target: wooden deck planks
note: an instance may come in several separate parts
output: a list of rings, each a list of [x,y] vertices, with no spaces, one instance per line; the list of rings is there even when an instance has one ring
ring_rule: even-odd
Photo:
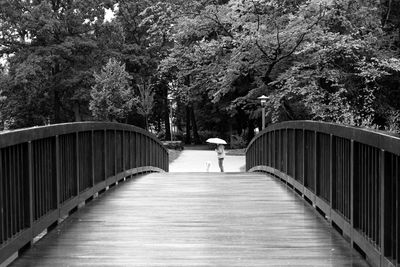
[[[368,266],[341,236],[335,232],[306,204],[282,184],[274,179],[262,174],[246,173],[169,173],[165,174],[150,174],[124,183],[92,202],[69,218],[57,228],[42,239],[20,258],[11,266]]]

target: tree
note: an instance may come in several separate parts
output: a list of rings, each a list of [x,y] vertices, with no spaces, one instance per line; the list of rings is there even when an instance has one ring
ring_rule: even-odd
[[[0,49],[2,54],[8,56],[9,69],[8,74],[10,81],[8,89],[3,92],[14,105],[7,105],[4,114],[4,119],[11,122],[11,127],[21,127],[42,124],[48,121],[54,123],[77,120],[81,120],[86,111],[90,97],[90,88],[93,82],[93,71],[103,64],[105,52],[109,47],[99,45],[99,40],[104,36],[96,34],[103,30],[104,9],[113,5],[111,0],[85,0],[29,1],[13,0],[11,1],[2,1],[0,11]],[[37,117],[32,120],[32,112]],[[112,38],[117,41],[122,38]]]
[[[133,105],[137,100],[133,93],[132,89],[129,84],[130,76],[125,70],[125,65],[112,58],[108,62],[102,69],[100,73],[94,73],[95,83],[91,91],[91,98],[89,108],[96,119],[114,121],[124,119],[129,111],[131,111]]]
[[[146,83],[146,81],[142,79],[142,82],[138,86],[139,95],[138,100],[137,107],[138,113],[144,116],[145,122],[145,128],[147,131],[148,127],[148,118],[152,111],[154,102],[154,91],[151,84],[150,83],[150,78]]]
[[[203,121],[215,121],[215,125],[224,125],[220,131],[226,131],[233,125],[239,133],[246,127],[248,132],[252,132],[254,127],[252,120],[255,108],[254,100],[259,94],[268,91],[268,84],[278,76],[280,71],[289,65],[295,53],[307,39],[323,15],[322,9],[317,3],[301,5],[303,1],[286,1],[282,4],[275,1],[243,1],[233,0],[228,3],[216,3],[211,1],[199,6],[195,12],[188,12],[177,21],[174,38],[176,43],[169,55],[161,64],[163,72],[174,73],[174,77],[179,83],[179,92],[174,92],[190,107],[205,107],[209,101],[211,105],[218,105],[212,119]],[[188,115],[186,121],[190,121]]]
[[[175,74],[176,79],[180,82],[180,95],[194,103],[205,100],[200,96],[205,96],[220,107],[224,107],[230,116],[239,116],[244,111],[248,114],[244,120],[250,121],[260,116],[255,99],[262,94],[271,95],[267,116],[275,123],[283,120],[306,119],[333,121],[361,126],[393,128],[389,118],[399,109],[398,100],[399,73],[398,46],[393,37],[398,25],[394,9],[399,1],[381,1],[385,3],[381,8],[376,1],[343,0],[325,1],[287,1],[279,2],[266,0],[254,1],[231,0],[226,4],[208,3],[202,8],[178,20],[175,37],[176,43],[169,56],[162,64],[164,71]],[[248,132],[253,130],[250,122]],[[237,123],[240,128],[244,123]],[[203,101],[200,107],[206,106]]]
[[[118,22],[122,25],[125,35],[125,43],[122,50],[122,56],[123,60],[126,64],[126,69],[133,78],[134,88],[143,88],[142,80],[148,80],[148,77],[152,77],[153,83],[151,87],[153,91],[154,102],[158,108],[153,109],[152,116],[149,117],[150,113],[146,111],[147,115],[143,115],[146,121],[150,120],[160,132],[164,128],[169,138],[169,123],[167,97],[168,93],[168,86],[164,85],[169,82],[163,80],[163,75],[158,75],[157,71],[160,61],[168,54],[170,46],[172,45],[171,34],[174,13],[179,7],[178,1],[121,1],[119,5],[119,9],[116,17]],[[146,129],[149,126],[145,125]]]
[[[331,121],[359,126],[364,126],[378,128],[388,127],[393,123],[389,121],[391,112],[399,108],[398,102],[392,100],[396,95],[393,91],[392,86],[399,83],[400,62],[392,51],[383,49],[389,43],[386,34],[382,32],[380,16],[376,9],[371,9],[370,6],[361,4],[356,1],[335,1],[329,7],[325,18],[316,32],[313,39],[308,40],[301,48],[293,65],[272,84],[276,89],[270,111],[273,121],[280,121],[294,116],[293,112],[288,112],[288,108],[294,110],[302,109],[304,118],[316,120]]]
[[[96,90],[93,95],[97,104],[93,106],[104,119],[122,119],[130,109],[127,121],[141,125],[145,116],[146,126],[169,135],[169,124],[167,95],[173,96],[175,101],[176,126],[183,132],[186,124],[187,142],[198,141],[212,130],[223,136],[231,131],[252,138],[253,128],[260,123],[261,112],[257,99],[262,94],[269,95],[267,121],[277,122],[285,120],[308,119],[337,122],[383,129],[400,129],[400,68],[399,64],[400,44],[399,0],[288,0],[284,1],[266,0],[243,1],[239,0],[167,0],[163,1],[153,0],[55,0],[32,1],[12,0],[0,2],[0,49],[8,58],[8,66],[1,80],[2,96],[8,100],[2,102],[2,120],[12,127],[30,126],[39,124],[91,119],[89,105],[91,88],[96,84]],[[121,93],[112,105],[107,103],[100,85],[93,74],[101,76],[100,68],[106,64],[110,57],[125,63],[125,71],[133,78],[128,81],[142,100],[129,108],[121,106]],[[115,19],[104,23],[104,10],[111,7],[118,2]],[[116,107],[109,118],[107,105]]]

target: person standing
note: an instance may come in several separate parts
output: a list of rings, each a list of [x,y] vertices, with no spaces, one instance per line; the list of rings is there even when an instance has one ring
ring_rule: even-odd
[[[220,172],[224,172],[224,170],[223,163],[225,155],[224,145],[220,144],[219,144],[215,150],[217,153],[218,161],[220,170],[222,171]]]

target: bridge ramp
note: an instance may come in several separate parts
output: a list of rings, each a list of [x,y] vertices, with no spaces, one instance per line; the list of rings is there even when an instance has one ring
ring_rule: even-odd
[[[360,256],[350,248],[349,244],[324,221],[310,206],[306,204],[282,183],[264,174],[247,173],[167,173],[145,175],[118,185],[73,214],[55,229],[39,241],[21,257],[11,265],[14,266],[239,266],[368,266]]]

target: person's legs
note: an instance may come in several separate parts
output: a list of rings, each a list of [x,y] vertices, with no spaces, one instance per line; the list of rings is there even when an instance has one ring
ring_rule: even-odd
[[[223,158],[219,158],[218,161],[219,161],[219,165],[221,172],[224,172],[223,163],[224,158],[223,160]]]

